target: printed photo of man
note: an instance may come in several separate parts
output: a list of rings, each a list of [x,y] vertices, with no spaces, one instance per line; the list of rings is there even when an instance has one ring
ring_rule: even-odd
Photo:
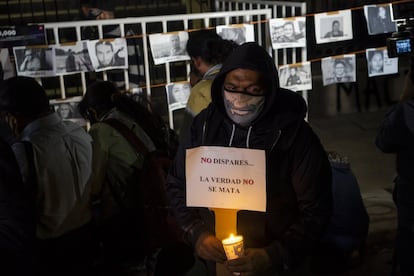
[[[88,41],[88,47],[94,69],[97,71],[120,68],[127,68],[127,49],[126,40],[122,38],[118,38],[113,40],[102,40]]]

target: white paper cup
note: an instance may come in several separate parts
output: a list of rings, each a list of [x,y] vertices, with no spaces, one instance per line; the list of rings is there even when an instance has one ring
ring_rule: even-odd
[[[229,238],[222,240],[223,246],[228,260],[236,259],[237,258],[241,257],[244,253],[244,251],[243,236],[237,235],[239,236],[232,236],[232,234]]]

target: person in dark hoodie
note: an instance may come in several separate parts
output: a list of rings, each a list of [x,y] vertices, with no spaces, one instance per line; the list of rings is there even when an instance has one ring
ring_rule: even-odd
[[[166,189],[178,222],[184,230],[186,239],[194,246],[196,254],[207,263],[224,263],[229,272],[238,272],[242,275],[273,275],[280,272],[302,268],[307,256],[311,254],[328,225],[332,210],[331,169],[327,155],[319,139],[304,119],[307,110],[305,102],[301,96],[293,92],[280,88],[277,70],[272,59],[265,50],[255,42],[249,42],[241,45],[232,52],[213,81],[211,91],[212,103],[194,118],[190,130],[181,142],[175,159],[167,179]],[[266,212],[248,211],[239,211],[237,219],[237,233],[244,236],[245,254],[240,258],[226,261],[226,256],[221,242],[215,235],[210,216],[205,218],[204,214],[212,216],[206,208],[186,207],[186,184],[186,167],[193,164],[186,164],[186,150],[199,146],[215,146],[261,150],[265,152],[266,160]],[[215,271],[210,271],[210,275],[214,275]]]
[[[399,265],[401,276],[414,275],[414,267],[413,263],[414,257],[414,203],[413,199],[414,195],[414,173],[413,169],[414,159],[414,71],[413,73],[414,64],[412,59],[411,70],[406,77],[402,95],[399,103],[394,106],[385,116],[376,138],[376,146],[385,153],[391,153],[396,154],[396,169],[398,174],[394,181],[393,199],[397,208],[398,220],[398,229],[396,238],[395,251],[396,266]]]
[[[35,191],[34,186],[24,184],[14,154],[10,145],[0,137],[0,234],[0,262],[1,266],[0,270],[2,275],[11,275],[16,276],[33,275],[34,263],[34,248],[36,228],[35,201]]]

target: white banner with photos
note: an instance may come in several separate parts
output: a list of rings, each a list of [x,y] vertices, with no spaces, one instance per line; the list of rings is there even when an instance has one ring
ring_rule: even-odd
[[[112,69],[128,69],[128,61],[127,44],[125,38],[115,38],[117,39],[94,40],[88,41],[87,44],[89,54],[94,71],[102,71]]]
[[[254,28],[252,24],[235,24],[231,25],[220,25],[216,26],[216,33],[221,37],[226,40],[231,40],[235,42],[239,45],[240,45],[246,42],[253,42],[255,41],[254,34]]]
[[[388,58],[388,52],[386,47],[381,48],[370,48],[366,49],[366,56],[368,67],[368,76],[371,77],[377,76],[394,74],[398,73],[398,58]]]
[[[311,90],[312,88],[312,84],[311,63],[309,62],[302,63],[292,64],[287,65],[279,66],[279,77],[280,87],[292,90],[292,91],[296,91]]]
[[[353,32],[351,10],[341,10],[327,13],[323,13],[315,14],[314,18],[315,24],[315,31],[316,43],[319,44],[340,41],[349,40],[353,39]]]
[[[56,113],[60,116],[63,121],[70,121],[76,123],[82,127],[86,126],[87,122],[81,115],[79,112],[78,105],[82,99],[81,95],[77,97],[73,97],[64,99],[54,99],[50,100],[50,103],[54,109]]]
[[[69,44],[59,45],[55,45],[56,67],[56,74],[61,75],[74,74],[74,73],[94,71],[88,49],[87,41],[77,41],[79,42]]]
[[[186,46],[188,39],[188,32],[180,31],[181,32],[162,34],[150,34],[149,37],[151,51],[154,63],[156,65],[164,64],[168,62],[191,60],[186,51]]]
[[[300,47],[306,47],[306,17],[294,17],[290,18],[278,18],[270,19],[269,22],[270,37],[272,42],[272,48],[275,49],[287,48]]]
[[[17,75],[21,76],[38,77],[44,77],[55,76],[55,57],[54,46],[18,46],[13,48]]]
[[[323,85],[326,86],[330,84],[356,82],[356,57],[354,53],[349,55],[337,56],[333,57],[323,58],[321,62],[322,71]]]
[[[165,88],[166,88],[168,107],[170,111],[173,111],[178,109],[185,108],[190,94],[191,88],[190,83],[188,82],[174,82],[176,83],[171,83],[167,84]]]

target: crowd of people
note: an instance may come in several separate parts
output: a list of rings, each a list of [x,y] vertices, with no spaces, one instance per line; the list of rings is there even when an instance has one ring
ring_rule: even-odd
[[[215,275],[217,263],[223,264],[227,271],[235,275],[281,275],[292,272],[306,274],[310,268],[306,262],[323,249],[341,256],[339,262],[346,262],[354,251],[363,248],[367,235],[369,218],[362,201],[357,181],[348,162],[336,154],[328,153],[306,120],[307,105],[300,95],[279,86],[278,72],[273,60],[266,50],[255,42],[238,44],[207,30],[191,33],[185,49],[192,62],[191,90],[178,146],[169,155],[172,161],[165,178],[165,195],[172,218],[178,225],[180,236],[176,243],[154,248],[148,245],[144,222],[145,203],[143,188],[145,183],[135,183],[146,167],[147,155],[137,151],[121,132],[106,122],[114,119],[140,141],[149,153],[155,154],[166,149],[165,133],[158,128],[161,118],[145,105],[123,93],[110,81],[94,81],[88,86],[78,107],[80,114],[91,123],[89,130],[65,119],[51,108],[45,89],[34,78],[18,76],[0,82],[0,152],[0,234],[1,258],[7,262],[3,269],[11,275],[189,275],[196,264],[203,266],[203,275]],[[187,189],[186,172],[198,166],[185,161],[188,150],[202,147],[209,150],[217,147],[260,151],[265,158],[266,212],[242,210],[238,212],[238,233],[244,236],[245,253],[237,259],[228,260],[221,241],[215,234],[214,214],[208,207],[187,207]],[[388,115],[377,137],[377,146],[384,151],[397,153],[397,171],[395,199],[399,214],[399,229],[396,250],[402,275],[411,275],[413,211],[409,195],[413,194],[411,166],[414,154],[413,145],[414,126],[410,115],[413,111],[413,81],[408,77],[401,103]],[[84,2],[82,9],[87,17],[110,18],[114,15]],[[334,64],[337,82],[343,81],[344,62],[338,61]],[[124,197],[136,203],[134,216],[122,204]],[[297,83],[296,69],[292,67],[287,86]],[[332,37],[340,33],[334,21]]]

